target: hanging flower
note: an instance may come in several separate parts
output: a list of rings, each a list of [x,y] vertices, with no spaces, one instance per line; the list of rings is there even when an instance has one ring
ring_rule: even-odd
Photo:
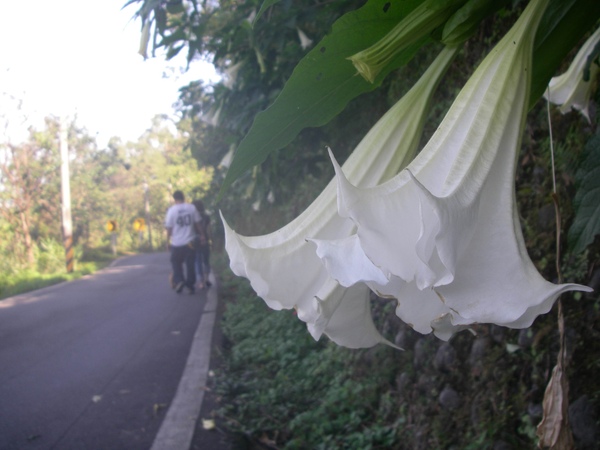
[[[584,77],[584,71],[590,56],[600,41],[600,27],[594,34],[586,41],[577,54],[566,72],[561,75],[551,79],[544,97],[552,103],[560,106],[560,111],[564,114],[568,112],[573,108],[581,112],[586,118],[590,122],[588,107],[591,94],[597,82],[597,76],[600,70],[597,62],[591,60],[589,70],[589,77]]]
[[[370,47],[355,54],[348,58],[353,63],[359,74],[369,82],[374,83],[377,76],[395,57],[415,43],[424,38],[443,23],[459,8],[464,4],[467,0],[425,0],[412,11],[381,39]]]
[[[311,334],[318,339],[323,332],[339,343],[351,347],[371,346],[383,340],[372,324],[370,315],[362,314],[354,317],[361,321],[362,331],[353,332],[336,324],[346,322],[338,317],[348,317],[358,311],[354,306],[348,310],[347,306],[362,302],[361,311],[368,310],[369,293],[366,287],[343,288],[330,278],[307,238],[334,239],[351,235],[355,227],[352,222],[337,215],[335,180],[332,180],[314,202],[297,218],[279,230],[263,236],[242,236],[234,232],[222,217],[226,235],[226,249],[229,255],[231,269],[236,275],[248,278],[253,288],[269,307],[276,310],[295,308],[300,319],[308,323]],[[343,166],[353,183],[364,186],[372,186],[390,178],[409,163],[414,157],[434,89],[455,54],[455,49],[445,48],[412,89],[380,119],[359,144]],[[334,313],[340,315],[333,319]]]
[[[297,32],[300,43],[302,50],[304,50],[311,46],[313,42],[300,28],[296,27]]]
[[[532,46],[537,26],[547,4],[548,0],[533,0],[513,27],[479,67],[464,87],[429,143],[408,167],[388,182],[373,188],[358,188],[349,183],[342,170],[334,161],[338,182],[338,207],[340,215],[352,219],[357,225],[357,235],[334,241],[315,240],[318,253],[332,277],[347,287],[358,281],[367,283],[381,295],[398,298],[397,315],[421,333],[433,332],[440,338],[447,339],[457,330],[474,323],[491,323],[517,328],[529,327],[537,315],[548,312],[559,295],[568,290],[590,290],[586,287],[572,284],[555,285],[543,279],[527,255],[518,218],[514,188],[515,165],[526,114],[529,91]]]

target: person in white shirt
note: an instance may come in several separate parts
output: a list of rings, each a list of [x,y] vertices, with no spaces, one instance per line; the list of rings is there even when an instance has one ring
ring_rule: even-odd
[[[194,293],[194,286],[196,281],[195,264],[195,254],[194,243],[195,237],[203,232],[200,226],[202,219],[198,211],[194,205],[185,202],[184,193],[178,190],[173,193],[173,197],[175,204],[170,207],[167,212],[165,222],[165,227],[167,231],[167,246],[171,253],[170,259],[173,271],[172,278],[172,285],[178,294],[186,287],[191,295]],[[186,269],[185,275],[183,267],[185,263]]]

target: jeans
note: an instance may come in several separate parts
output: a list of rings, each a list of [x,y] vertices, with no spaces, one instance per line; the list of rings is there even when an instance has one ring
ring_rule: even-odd
[[[211,270],[209,261],[210,255],[210,246],[207,244],[201,245],[199,240],[197,237],[195,244],[196,249],[195,254],[195,260],[196,272],[201,280],[206,281]]]
[[[193,289],[196,281],[196,277],[194,265],[195,261],[195,251],[189,244],[184,246],[171,246],[171,255],[170,259],[173,271],[173,283],[175,286],[183,281],[185,285],[191,289]],[[183,267],[185,263],[187,278],[184,274]]]

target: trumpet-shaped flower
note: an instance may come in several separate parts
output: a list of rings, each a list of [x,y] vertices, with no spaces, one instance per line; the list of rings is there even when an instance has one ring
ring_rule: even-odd
[[[360,75],[368,81],[373,83],[378,74],[400,53],[416,42],[425,37],[436,28],[445,22],[467,0],[426,0],[412,11],[381,39],[370,47],[355,54],[348,58],[356,68]]]
[[[300,28],[296,27],[296,28],[300,42],[301,48],[304,50],[311,46],[313,42],[313,40],[312,40],[306,36],[306,35]]]
[[[596,46],[600,41],[600,27],[594,34],[586,41],[577,54],[566,72],[559,76],[552,78],[549,83],[547,91],[544,96],[550,102],[560,106],[560,111],[564,114],[568,112],[573,108],[581,112],[589,122],[590,120],[588,108],[590,96],[596,83],[597,76],[600,71],[600,67],[596,62],[592,61],[590,65],[588,80],[584,80],[584,71],[588,58]]]
[[[514,187],[515,165],[525,118],[529,89],[532,46],[537,26],[548,0],[532,0],[516,24],[481,64],[460,93],[433,137],[410,165],[391,180],[376,187],[358,188],[352,185],[334,160],[338,180],[339,214],[350,218],[357,224],[357,236],[334,241],[316,240],[318,254],[334,279],[347,286],[364,281],[382,295],[398,298],[397,315],[421,333],[434,332],[439,338],[448,339],[456,330],[474,323],[491,323],[518,328],[528,327],[538,314],[547,313],[560,293],[571,290],[590,290],[583,286],[571,284],[555,285],[544,280],[528,257],[518,220]]]
[[[234,232],[223,219],[226,236],[226,249],[229,255],[231,269],[236,275],[248,278],[257,294],[262,297],[269,307],[276,310],[295,308],[298,312],[298,317],[309,324],[309,330],[316,340],[324,332],[337,342],[350,347],[371,346],[384,340],[376,331],[369,316],[362,314],[356,315],[357,308],[347,306],[361,304],[360,311],[368,310],[368,288],[355,286],[347,290],[331,280],[307,238],[335,239],[351,235],[355,227],[352,221],[338,216],[336,205],[336,183],[333,179],[312,204],[297,218],[279,230],[263,236],[243,236]],[[344,168],[354,183],[363,186],[373,186],[392,177],[414,157],[434,89],[457,51],[446,47],[427,71],[408,93],[382,117],[363,139],[345,163]],[[354,332],[346,330],[338,324],[352,316],[354,321]]]

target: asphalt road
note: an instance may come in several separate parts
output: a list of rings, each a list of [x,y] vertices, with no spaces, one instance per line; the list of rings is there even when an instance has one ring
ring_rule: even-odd
[[[167,253],[137,255],[122,259],[115,265],[85,278],[0,301],[0,449],[86,449],[150,449],[182,379],[192,344],[207,302],[206,291],[192,295],[175,293],[168,285],[169,264]]]

